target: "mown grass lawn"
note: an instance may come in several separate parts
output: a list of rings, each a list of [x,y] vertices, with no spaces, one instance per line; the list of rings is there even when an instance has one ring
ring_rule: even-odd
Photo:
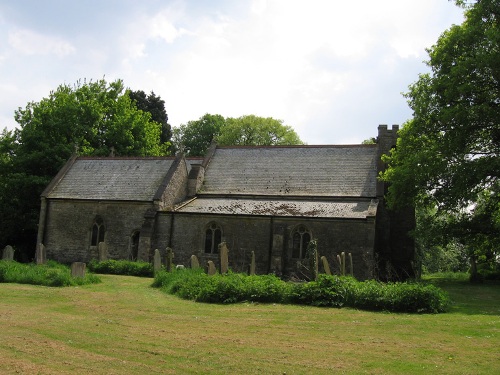
[[[349,309],[319,308],[304,306],[261,304],[210,305],[182,300],[150,287],[152,279],[121,276],[101,275],[102,283],[78,287],[56,288],[15,284],[0,284],[0,374],[207,374],[430,374],[500,374],[500,284],[472,285],[466,282],[433,280],[450,293],[454,303],[450,313],[432,315],[377,313]]]

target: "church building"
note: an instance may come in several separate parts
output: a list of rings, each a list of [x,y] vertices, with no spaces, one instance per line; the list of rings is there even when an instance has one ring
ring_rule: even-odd
[[[404,278],[413,275],[414,242],[408,233],[415,227],[414,210],[392,211],[387,209],[384,198],[387,186],[376,178],[385,167],[380,157],[396,145],[398,126],[380,125],[376,144],[362,145],[240,146],[212,146],[204,159],[185,158],[181,153],[175,157],[72,157],[42,193],[38,240],[46,249],[47,257],[63,263],[86,262],[98,257],[99,243],[105,243],[108,258],[151,261],[156,248],[164,255],[168,247],[174,250],[174,263],[188,266],[191,255],[196,255],[203,265],[211,260],[218,264],[218,244],[225,242],[229,250],[230,269],[239,272],[246,272],[254,251],[257,274],[273,273],[285,277],[301,277],[308,266],[306,252],[309,240],[316,239],[319,255],[326,257],[333,269],[338,268],[337,255],[343,252],[352,256],[354,275],[359,278],[398,276]]]

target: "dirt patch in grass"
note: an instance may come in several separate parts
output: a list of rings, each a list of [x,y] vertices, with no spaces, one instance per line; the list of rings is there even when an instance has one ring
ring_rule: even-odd
[[[500,346],[500,292],[497,287],[482,293],[475,293],[473,302],[465,296],[459,298],[452,313],[435,315],[420,315],[376,313],[353,310],[267,304],[210,305],[181,300],[150,287],[151,279],[102,275],[103,284],[66,288],[56,288],[0,283],[0,359],[0,373],[79,374],[167,374],[171,373],[320,374],[342,373],[367,374],[433,373],[448,374],[483,374],[500,373],[498,350]]]

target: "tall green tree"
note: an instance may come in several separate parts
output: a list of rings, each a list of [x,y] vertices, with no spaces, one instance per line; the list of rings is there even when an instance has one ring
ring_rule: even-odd
[[[15,111],[15,119],[20,127],[12,132],[4,131],[0,137],[0,216],[2,220],[0,232],[0,247],[10,244],[17,247],[23,260],[28,260],[34,256],[41,192],[75,151],[82,155],[107,156],[112,152],[120,156],[136,156],[159,155],[166,153],[166,145],[160,142],[161,124],[151,120],[151,113],[139,110],[129,96],[121,80],[108,83],[103,79],[98,81],[78,82],[73,86],[61,85],[47,97],[38,102],[31,102]]]
[[[185,124],[181,124],[178,128],[174,128],[173,133],[173,142],[176,150],[183,150],[187,156],[204,156],[211,143],[219,134],[221,129],[225,123],[225,118],[218,114],[212,115],[207,113],[198,120],[189,121]]]
[[[465,21],[460,25],[453,26],[442,34],[435,45],[428,49],[430,73],[420,75],[418,80],[410,86],[406,96],[413,111],[413,119],[407,122],[401,130],[396,149],[385,159],[390,165],[381,178],[390,183],[388,195],[389,202],[394,207],[407,204],[422,204],[438,207],[438,213],[451,214],[457,219],[449,226],[461,230],[453,232],[465,242],[469,233],[481,231],[478,227],[473,228],[474,207],[483,192],[487,193],[492,204],[486,206],[482,216],[487,215],[491,221],[498,215],[500,198],[498,190],[500,167],[500,0],[481,0],[467,6],[463,0],[456,3],[465,7]],[[492,238],[485,230],[483,238]]]
[[[214,115],[206,114],[198,120],[190,121],[186,124],[182,124],[179,128],[174,128],[173,135],[174,144],[177,149],[183,148],[187,155],[194,156],[203,156],[213,140],[216,140],[218,145],[294,145],[303,144],[296,132],[289,126],[283,125],[283,121],[274,119],[270,117],[266,118],[253,115],[242,116],[238,118],[224,118],[220,115]]]
[[[227,118],[225,126],[222,129],[217,139],[219,144],[224,145],[297,145],[303,143],[292,127],[283,124],[282,120],[274,119],[270,117],[265,118],[252,115],[248,115],[237,118]]]
[[[165,102],[158,95],[157,97],[153,91],[148,96],[142,89],[137,91],[129,91],[129,95],[132,100],[136,105],[138,109],[150,113],[152,120],[157,122],[161,125],[160,143],[166,143],[171,141],[172,133],[171,125],[168,122],[168,116],[165,107]]]

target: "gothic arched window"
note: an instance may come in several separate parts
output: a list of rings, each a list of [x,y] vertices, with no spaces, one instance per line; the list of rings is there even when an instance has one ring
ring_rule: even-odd
[[[222,241],[222,231],[220,226],[215,223],[210,223],[207,228],[205,232],[205,253],[212,253],[214,254],[218,253],[218,246]]]
[[[91,245],[92,246],[98,246],[99,242],[104,242],[105,232],[105,228],[103,220],[99,217],[96,217],[96,218],[92,226]]]
[[[292,258],[296,258],[301,259],[305,258],[307,254],[307,247],[311,239],[311,232],[303,225],[299,225],[292,233]]]

